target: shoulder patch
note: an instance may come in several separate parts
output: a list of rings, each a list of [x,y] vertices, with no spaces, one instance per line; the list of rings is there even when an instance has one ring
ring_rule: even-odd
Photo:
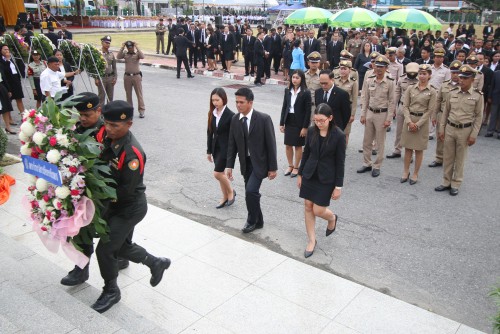
[[[483,73],[479,71],[475,74],[478,75],[476,74],[483,75]]]
[[[474,91],[478,92],[479,94],[483,95],[483,92],[479,90],[476,88],[474,88]]]
[[[391,77],[387,76],[386,77],[386,78],[392,81],[396,80],[395,79]]]
[[[458,90],[460,87],[457,86],[452,88],[451,87],[450,91]]]
[[[357,70],[353,68],[350,69],[352,70],[350,71],[357,72]]]
[[[332,69],[335,70],[336,70],[340,68],[340,66],[337,66]]]
[[[134,171],[138,169],[140,164],[139,165],[139,161],[138,159],[135,159],[131,160],[128,164],[129,169]]]
[[[334,79],[340,79],[340,76],[335,76]]]
[[[443,67],[448,68],[449,68],[447,65],[443,64]]]
[[[451,81],[451,79],[450,79],[443,81],[443,83],[447,83]]]
[[[356,81],[357,79],[354,77],[351,78],[352,81]]]
[[[401,77],[405,77],[406,75],[406,73],[405,73],[401,75],[399,76]]]
[[[373,74],[374,75],[372,75],[367,78],[373,78],[377,76]]]
[[[433,85],[431,84],[430,86],[435,89],[438,89]]]

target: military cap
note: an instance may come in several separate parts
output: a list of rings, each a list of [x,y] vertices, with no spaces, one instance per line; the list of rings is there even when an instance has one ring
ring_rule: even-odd
[[[476,64],[478,63],[478,59],[476,55],[470,55],[470,56],[466,58],[466,63],[469,64]]]
[[[420,64],[419,67],[419,71],[423,70],[425,71],[432,72],[432,70],[431,65],[427,64]]]
[[[434,56],[439,56],[444,57],[446,52],[443,48],[437,48],[435,49],[434,50]]]
[[[133,47],[134,46],[134,42],[130,41],[126,41],[125,44],[125,45],[128,49],[128,47]]]
[[[451,62],[449,68],[451,72],[459,72],[461,65],[462,67],[462,62],[458,60],[453,60],[455,61]]]
[[[397,52],[397,48],[395,47],[390,47],[386,49],[386,53],[391,54],[395,54]]]
[[[315,51],[313,51],[307,57],[309,62],[314,62],[312,63],[320,62],[321,60],[321,56],[319,52]]]
[[[378,66],[387,66],[391,63],[390,62],[387,57],[383,56],[384,55],[379,55],[375,60],[375,65]]]
[[[340,59],[344,59],[348,60],[353,58],[353,56],[350,52],[346,50],[342,50],[340,54]]]
[[[340,67],[345,67],[352,68],[352,62],[349,60],[341,60],[339,64]]]
[[[102,36],[101,41],[106,42],[111,42],[111,36],[107,35],[103,37]]]
[[[376,58],[380,56],[380,53],[379,53],[375,51],[374,53],[373,51],[370,55],[370,57],[372,61],[376,60]]]
[[[473,77],[476,75],[477,71],[470,66],[466,64],[461,66],[459,72],[459,77],[467,77],[465,78]]]
[[[132,119],[133,115],[133,108],[130,104],[125,101],[119,100],[115,100],[105,105],[102,113],[105,120],[115,122],[120,121],[124,121]]]
[[[99,97],[95,94],[91,92],[82,92],[75,97],[74,102],[77,102],[74,106],[77,110],[81,112],[81,111],[94,110],[99,106]]]
[[[33,50],[32,53],[32,55],[39,55],[40,56],[41,55],[37,50]]]
[[[419,70],[419,64],[415,63],[416,62],[411,62],[406,65],[406,72],[413,73],[417,73]]]

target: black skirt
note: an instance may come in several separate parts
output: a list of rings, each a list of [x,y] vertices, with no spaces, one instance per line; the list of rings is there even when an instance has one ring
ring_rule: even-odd
[[[24,98],[23,90],[20,77],[19,74],[17,74],[12,76],[12,78],[11,82],[9,82],[11,89],[12,97],[11,95],[11,100],[16,100]]]
[[[42,93],[40,85],[40,78],[38,77],[34,77],[34,83],[37,94],[34,98],[37,101],[42,101],[43,94]]]
[[[6,88],[0,82],[0,101],[1,105],[0,110],[0,114],[2,114],[8,112],[13,111],[13,108],[10,100],[8,96],[8,92]]]
[[[302,181],[300,190],[299,197],[309,200],[315,204],[319,206],[326,207],[330,205],[330,199],[335,187],[335,183],[329,184],[324,184],[320,182],[317,173],[313,173],[315,174],[309,179],[302,177]]]
[[[288,146],[305,146],[305,137],[300,137],[300,131],[303,129],[297,124],[295,114],[291,113],[287,114],[287,119],[285,125],[284,140],[284,144]]]
[[[226,167],[227,158],[225,155],[221,154],[220,149],[219,149],[216,144],[215,150],[212,154],[214,163],[215,164],[214,169],[215,172],[224,172]]]

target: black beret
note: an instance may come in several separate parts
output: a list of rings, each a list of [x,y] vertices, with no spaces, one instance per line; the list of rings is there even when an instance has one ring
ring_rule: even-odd
[[[99,98],[95,93],[89,92],[82,92],[75,97],[74,101],[77,103],[74,107],[79,111],[95,110],[99,105]]]
[[[130,104],[125,101],[120,100],[116,100],[109,103],[104,106],[102,114],[105,120],[112,121],[124,121],[132,119],[133,115],[133,108]]]
[[[126,47],[133,47],[134,46],[134,42],[130,41],[126,41],[125,43]]]

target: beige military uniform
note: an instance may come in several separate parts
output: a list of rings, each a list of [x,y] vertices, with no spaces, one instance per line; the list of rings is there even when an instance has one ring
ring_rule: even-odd
[[[350,80],[358,81],[359,79],[359,75],[357,71],[351,67],[349,76]],[[333,72],[335,77],[340,76],[340,66],[336,66],[332,71]]]
[[[353,60],[355,59],[360,52],[361,46],[363,41],[360,39],[351,38],[347,43],[347,49],[353,56]]]
[[[357,80],[354,80],[349,77],[344,81],[340,76],[335,77],[335,85],[344,90],[349,94],[351,105],[351,117],[355,117],[356,112],[357,108],[357,103],[359,87]],[[348,135],[350,134],[352,122],[349,122],[346,127],[344,131],[345,134]]]
[[[436,68],[434,64],[431,67],[432,73],[431,77],[429,81],[433,87],[434,87],[438,90],[440,89],[444,82],[450,80],[451,78],[451,73],[448,67],[443,64],[439,67]]]
[[[99,99],[101,106],[106,102],[105,98],[107,95],[107,102],[113,101],[114,93],[114,86],[116,83],[117,78],[116,59],[112,51],[102,52],[104,58],[106,62],[106,67],[104,76],[101,79],[103,80],[101,82],[97,82],[98,92]]]
[[[315,74],[311,74],[310,70],[305,71],[305,76],[307,87],[310,90],[311,94],[312,103],[311,104],[311,122],[313,117],[315,109],[315,91],[320,88],[321,88],[321,86],[319,82],[319,75],[320,71],[318,69]]]
[[[161,45],[162,54],[166,53],[165,52],[164,49],[164,37],[165,33],[167,30],[167,26],[162,23],[158,23],[155,27],[156,41],[156,52],[159,53],[160,47],[160,43]]]
[[[404,116],[404,125],[402,131],[401,142],[401,146],[413,150],[423,150],[427,149],[429,137],[429,121],[431,116],[434,112],[436,104],[437,93],[434,87],[429,82],[423,90],[420,90],[418,83],[408,87],[405,93],[403,106]],[[415,123],[419,129],[415,132],[409,132],[408,125],[410,122]]]
[[[392,78],[394,78],[396,82],[397,83],[399,79],[404,72],[404,69],[402,64],[397,62],[391,62],[388,67],[388,70]]]
[[[413,79],[408,78],[406,74],[403,74],[400,78],[396,85],[395,92],[395,98],[394,98],[396,105],[396,133],[394,145],[394,149],[393,153],[401,154],[402,145],[400,144],[402,131],[404,124],[403,99],[405,92],[409,86],[419,82],[417,78]]]
[[[28,68],[28,78],[30,83],[31,89],[35,92],[36,90],[36,96],[34,96],[35,100],[40,101],[42,101],[44,95],[42,91],[41,92],[40,81],[40,76],[41,74],[47,67],[43,60],[38,63],[38,64],[33,61],[33,62],[29,63]],[[1,106],[0,104],[0,108],[1,110]]]
[[[380,169],[382,163],[384,158],[384,149],[387,130],[384,126],[384,121],[391,121],[395,108],[394,94],[395,90],[395,80],[386,76],[378,83],[375,75],[371,75],[366,80],[363,91],[365,91],[362,104],[362,117],[366,117],[363,144],[364,166],[369,167],[373,165],[373,169]],[[374,139],[378,146],[378,153],[375,162],[372,164],[371,158],[372,152],[372,145]]]
[[[458,83],[454,83],[452,80],[446,80],[443,84],[439,90],[437,96],[436,109],[432,116],[432,121],[436,120],[436,129],[439,129],[442,115],[443,110],[444,111],[449,94],[451,90],[457,87]],[[436,147],[436,153],[435,160],[438,164],[443,162],[443,152],[444,142],[440,140],[437,140]]]
[[[473,82],[472,87],[477,89],[478,91],[482,91],[484,84],[484,77],[483,73],[478,71],[478,74],[477,72]]]
[[[118,53],[117,59],[125,59],[124,87],[126,92],[126,98],[128,103],[133,106],[132,91],[132,87],[135,90],[138,102],[138,110],[141,115],[145,112],[145,106],[143,97],[142,84],[142,74],[140,70],[140,59],[144,59],[144,54],[139,49],[137,52],[129,53],[122,47]]]
[[[457,87],[450,91],[441,120],[439,133],[444,133],[445,138],[444,141],[443,162],[444,172],[442,185],[458,189],[463,181],[463,173],[465,160],[467,156],[468,146],[467,141],[469,137],[476,138],[480,129],[483,115],[484,103],[482,93],[476,89],[472,87],[466,92]]]

